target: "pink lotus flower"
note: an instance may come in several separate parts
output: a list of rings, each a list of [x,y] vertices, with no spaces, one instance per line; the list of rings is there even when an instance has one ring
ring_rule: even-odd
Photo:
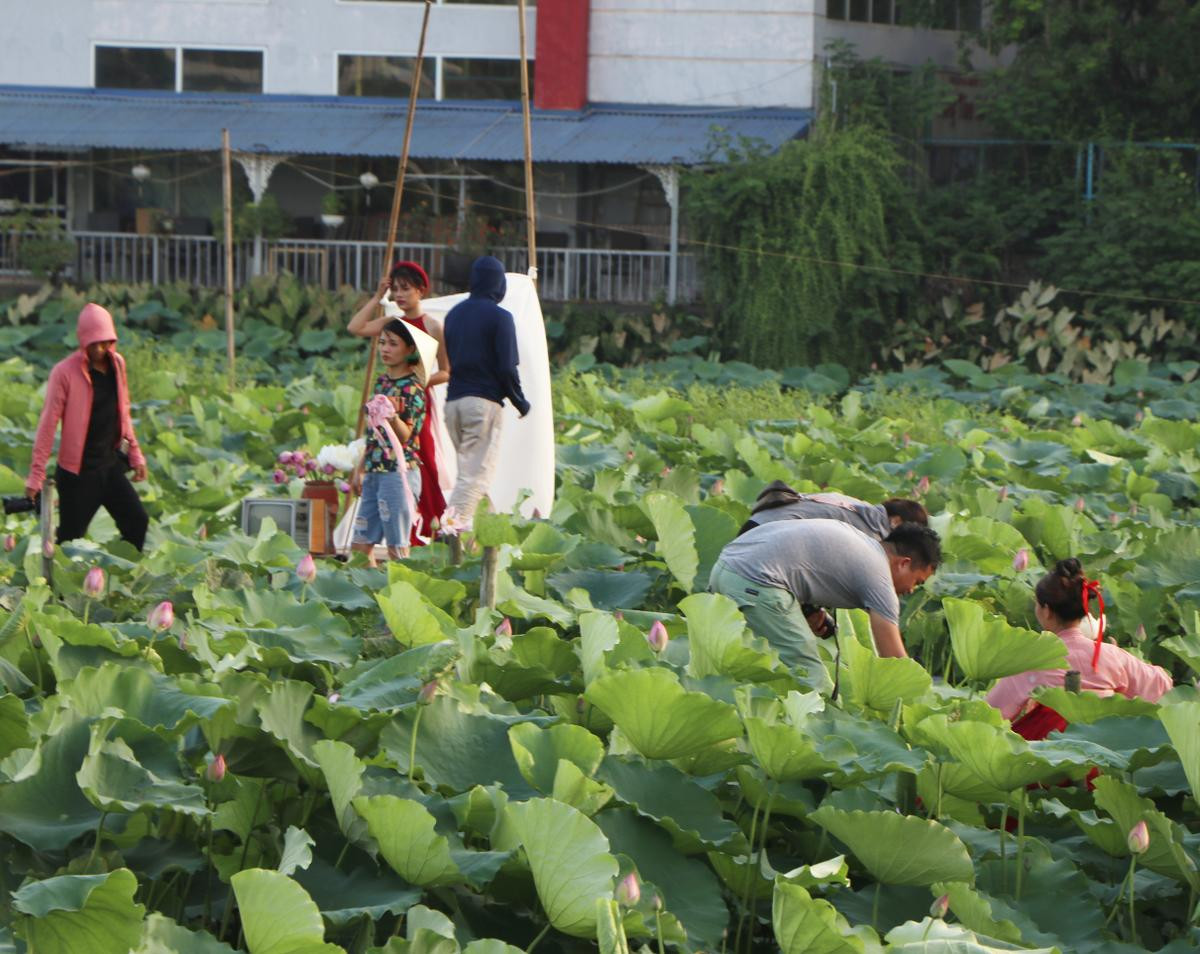
[[[1127,836],[1127,845],[1131,853],[1138,855],[1144,854],[1149,849],[1150,838],[1148,827],[1145,821],[1141,820],[1130,830]]]
[[[613,618],[618,621],[620,621],[624,619],[623,611],[617,610],[613,612]]]
[[[280,469],[276,469],[273,473],[272,477],[275,484],[283,484],[287,482],[288,478],[286,472]]]
[[[1029,552],[1027,548],[1020,548],[1014,555],[1012,562],[1013,569],[1018,572],[1022,572],[1028,567],[1030,560]]]
[[[339,492],[347,495],[351,490],[351,486],[349,482],[345,480],[339,480],[336,485]]]
[[[500,636],[512,636],[513,630],[510,619],[506,617],[496,627],[494,631],[495,635]]]
[[[210,782],[221,782],[225,776],[227,767],[225,757],[221,754],[217,754],[213,760],[208,766],[206,772],[206,776]]]
[[[1077,512],[1083,512],[1086,508],[1086,503],[1083,497],[1078,497],[1074,503],[1074,510]]]
[[[332,475],[337,471],[332,464],[327,463],[320,468],[325,475]]]
[[[1114,512],[1109,514],[1108,519],[1110,525],[1114,526],[1118,525],[1120,519],[1117,513]]]
[[[537,520],[542,519],[542,514],[539,508],[534,507],[532,514],[532,519]]]
[[[170,629],[174,622],[173,604],[169,601],[162,601],[154,607],[148,616],[147,621],[151,629],[161,632]]]
[[[669,641],[669,635],[664,624],[657,619],[652,625],[647,635],[647,641],[653,650],[660,653],[665,649]]]
[[[1005,501],[1009,495],[1009,490],[1007,486],[1003,486],[998,493],[998,500],[1001,502]]]
[[[724,488],[724,483],[723,478],[718,478],[712,483],[710,490],[710,496],[719,496],[723,494]]]
[[[96,599],[103,593],[105,586],[105,575],[103,569],[99,567],[92,567],[87,573],[83,582],[83,592],[90,599]]]
[[[1145,641],[1147,637],[1147,633],[1144,624],[1139,623],[1134,632],[1133,637],[1135,642],[1141,643]]]
[[[200,540],[205,540],[208,534],[207,525],[202,523],[198,529],[197,535]]]
[[[1081,427],[1083,424],[1083,417],[1079,414],[1075,414],[1071,421],[1071,425],[1075,427]]]
[[[949,909],[950,901],[948,894],[943,894],[934,901],[929,909],[931,917],[939,919],[944,918]]]
[[[279,454],[276,461],[281,465],[289,465],[294,461],[295,455],[289,451],[284,451]]]
[[[329,693],[327,697],[327,701],[331,704],[336,704],[340,699],[340,695],[337,691]]]
[[[432,680],[422,686],[417,698],[418,703],[422,705],[429,705],[439,693],[440,686],[438,680]]]
[[[307,584],[311,584],[316,578],[317,574],[317,570],[315,562],[311,554],[305,554],[298,563],[296,569],[296,573],[300,580]]]
[[[4,548],[6,552],[10,552],[16,547],[16,539],[14,534],[10,533],[5,536],[4,543]]]
[[[640,882],[635,872],[631,872],[618,882],[616,892],[617,900],[624,906],[633,906],[637,904],[641,896]]]
[[[918,495],[924,495],[930,488],[930,479],[927,474],[921,477],[916,486],[915,491]]]

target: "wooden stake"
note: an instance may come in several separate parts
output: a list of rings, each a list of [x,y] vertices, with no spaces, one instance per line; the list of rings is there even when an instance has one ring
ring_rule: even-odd
[[[390,271],[398,225],[417,102],[422,73],[425,47],[432,0],[424,0],[423,18],[409,99],[402,150],[387,231],[387,242],[384,257],[384,269]],[[371,395],[377,339],[371,338],[368,342],[368,356],[355,434],[356,439],[363,434],[365,423],[365,406]],[[379,305],[379,310],[382,315],[383,306]]]
[[[230,138],[228,129],[222,129],[223,190],[224,237],[225,241],[225,318],[227,345],[227,360],[228,386],[231,394],[235,388],[234,295],[233,216],[231,157]]]
[[[498,547],[486,546],[482,549],[480,591],[480,604],[490,609],[494,609],[497,601],[498,560]]]
[[[528,260],[528,267],[535,270],[529,274],[536,277],[536,219],[532,151],[530,93],[529,86],[526,29],[526,0],[518,0],[520,52],[520,70],[524,144],[524,159]]]

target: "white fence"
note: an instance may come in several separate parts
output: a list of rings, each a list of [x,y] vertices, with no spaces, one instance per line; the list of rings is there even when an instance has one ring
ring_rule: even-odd
[[[222,287],[224,283],[223,244],[208,236],[169,236],[75,231],[76,256],[66,275],[76,282],[136,282],[163,283],[181,281],[197,286]],[[630,251],[571,248],[538,249],[539,291],[543,300],[644,304],[668,299],[670,253],[663,251]],[[234,250],[234,283],[240,287],[251,275],[290,272],[302,282],[334,289],[346,284],[359,289],[372,288],[384,272],[386,243],[284,239],[272,241],[238,243]],[[420,261],[440,291],[470,262],[449,247],[424,243],[408,243],[395,246],[394,258]],[[686,303],[698,300],[700,289],[696,259],[690,254],[678,255],[677,302]],[[18,274],[15,236],[0,234],[0,273]],[[510,271],[526,271],[528,252],[523,247],[494,250]]]

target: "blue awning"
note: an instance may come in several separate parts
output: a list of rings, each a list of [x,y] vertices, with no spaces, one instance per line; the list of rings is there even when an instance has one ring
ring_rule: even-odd
[[[229,128],[232,146],[236,151],[286,155],[315,154],[398,157],[401,151],[407,102],[369,98],[158,92],[0,86],[0,144],[13,148],[56,150],[91,148],[212,152],[220,149],[222,128]],[[600,104],[577,111],[534,111],[532,122],[534,160],[539,163],[696,164],[713,158],[714,134],[718,130],[733,143],[746,136],[771,150],[804,134],[812,119],[811,111],[790,109],[748,109]],[[419,101],[410,153],[414,159],[521,161],[524,154],[520,103]]]

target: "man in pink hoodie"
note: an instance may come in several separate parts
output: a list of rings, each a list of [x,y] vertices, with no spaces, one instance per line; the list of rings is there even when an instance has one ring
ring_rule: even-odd
[[[90,302],[81,310],[76,328],[79,348],[52,369],[34,444],[31,466],[25,490],[30,499],[38,495],[46,479],[46,468],[60,421],[62,426],[55,479],[60,501],[58,543],[84,536],[97,510],[103,506],[113,518],[123,538],[142,550],[149,518],[125,471],[132,469],[134,482],[146,479],[146,463],[135,436],[132,423],[125,361],[116,350],[117,335],[111,314],[101,306]]]

